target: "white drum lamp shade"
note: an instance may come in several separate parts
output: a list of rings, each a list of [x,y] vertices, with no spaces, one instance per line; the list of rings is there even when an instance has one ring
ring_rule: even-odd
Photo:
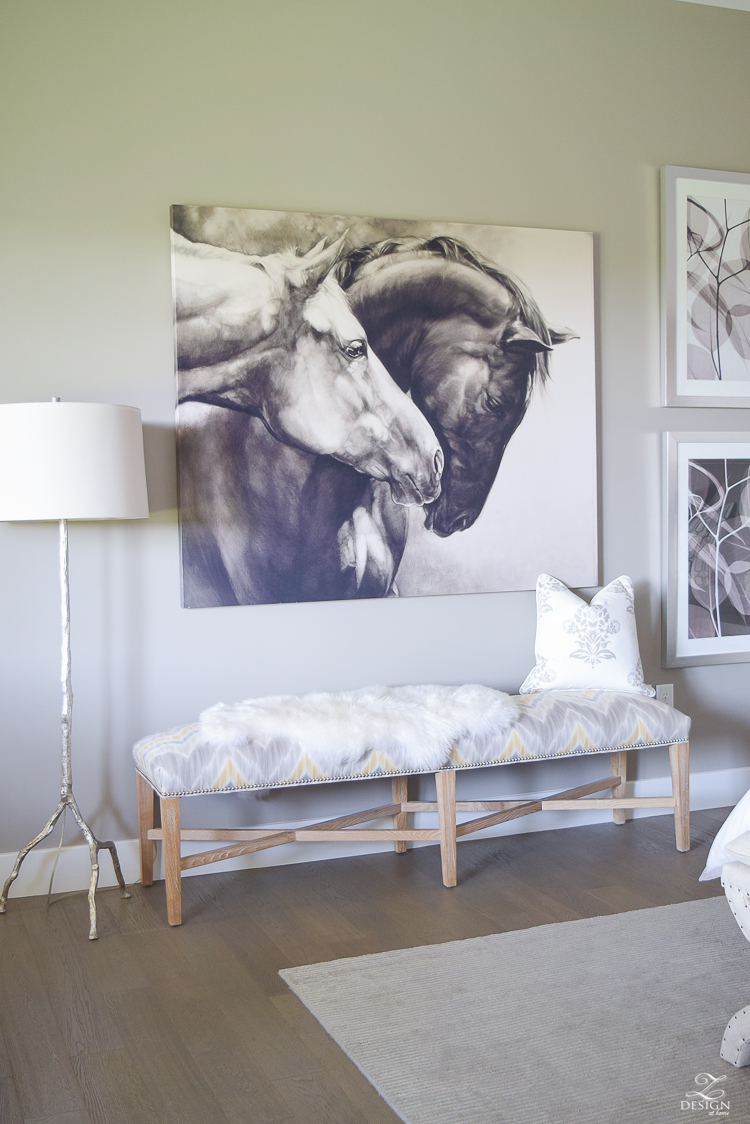
[[[149,513],[146,487],[141,416],[137,408],[119,405],[52,401],[46,402],[0,404],[0,521],[129,519],[147,518]]]

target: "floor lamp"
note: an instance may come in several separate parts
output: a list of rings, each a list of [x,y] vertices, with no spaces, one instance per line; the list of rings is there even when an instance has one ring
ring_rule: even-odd
[[[89,894],[90,940],[98,938],[95,895],[99,874],[98,853],[101,848],[109,849],[122,897],[128,897],[114,842],[99,842],[81,814],[72,789],[71,745],[72,711],[69,578],[68,567],[68,520],[132,519],[148,517],[148,511],[140,411],[135,408],[108,404],[63,402],[55,398],[51,402],[0,404],[0,521],[58,521],[62,626],[62,776],[60,801],[44,828],[18,855],[0,897],[0,914],[5,912],[8,892],[27,854],[50,834],[61,815],[69,807],[89,846],[91,865]]]

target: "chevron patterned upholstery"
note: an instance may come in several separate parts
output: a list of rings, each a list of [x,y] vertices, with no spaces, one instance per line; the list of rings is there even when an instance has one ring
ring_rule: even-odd
[[[510,733],[495,739],[495,744],[468,734],[457,741],[441,768],[457,769],[616,751],[639,747],[671,745],[689,740],[690,718],[663,703],[636,693],[597,690],[543,691],[514,697],[521,712]],[[287,758],[283,769],[279,769],[270,754],[252,746],[219,751],[202,743],[197,722],[143,738],[133,747],[136,769],[160,797],[172,797],[369,777],[377,775],[404,775],[405,769],[397,769],[385,753],[375,751],[363,767],[360,762],[353,773],[344,764],[334,772],[324,773],[302,745],[291,769]]]

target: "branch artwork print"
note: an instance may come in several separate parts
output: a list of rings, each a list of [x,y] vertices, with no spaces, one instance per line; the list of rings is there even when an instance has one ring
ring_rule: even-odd
[[[693,639],[734,636],[750,634],[750,460],[728,459],[690,460],[688,468],[688,636]]]
[[[702,197],[687,197],[687,368],[689,380],[750,381],[750,211],[745,200]]]

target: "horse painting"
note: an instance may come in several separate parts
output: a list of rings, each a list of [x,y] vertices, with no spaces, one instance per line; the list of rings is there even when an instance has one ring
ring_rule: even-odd
[[[518,232],[495,228],[208,208],[173,208],[173,259],[179,400],[178,437],[184,603],[191,606],[341,599],[531,587],[540,569],[560,573],[574,586],[595,583],[596,515],[592,300],[585,288],[579,303],[559,302],[570,328],[552,327],[529,289],[507,268],[497,249],[527,240],[576,249],[569,262],[575,277],[590,278],[590,237],[569,232]],[[578,537],[572,551],[584,561],[573,572],[554,562],[559,537],[532,532],[522,540],[512,530],[514,518],[530,525],[518,502],[519,473],[529,463],[529,496],[550,492],[550,526],[567,524]],[[575,339],[579,364],[561,380],[549,363],[558,346]],[[521,586],[492,575],[518,567],[513,554],[529,551]],[[568,398],[556,431],[549,405]],[[521,445],[511,438],[527,431],[527,412],[535,419]],[[558,446],[570,454],[547,464]],[[508,444],[516,451],[506,472]],[[583,384],[587,398],[574,396]],[[541,445],[531,435],[544,431]]]

